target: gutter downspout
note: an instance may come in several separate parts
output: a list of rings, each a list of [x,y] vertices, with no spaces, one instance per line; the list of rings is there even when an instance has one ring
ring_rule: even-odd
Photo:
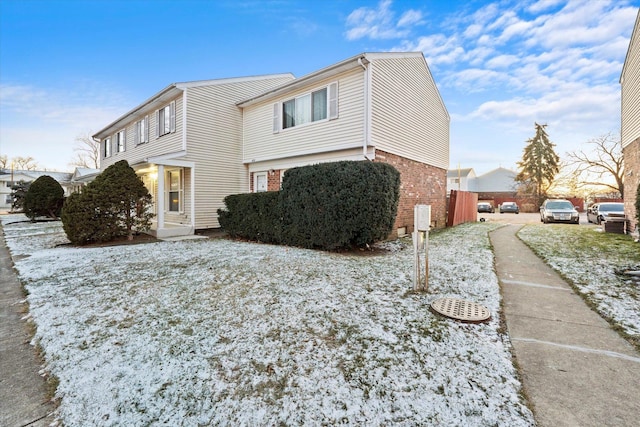
[[[372,99],[371,90],[371,64],[364,56],[359,58],[358,59],[358,64],[364,69],[364,124],[363,153],[364,160],[373,160],[368,157],[368,152],[367,150],[371,140],[371,97]]]

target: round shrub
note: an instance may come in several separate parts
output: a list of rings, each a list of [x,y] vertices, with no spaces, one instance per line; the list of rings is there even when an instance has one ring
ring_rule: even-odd
[[[64,201],[64,191],[61,185],[53,178],[47,175],[43,175],[35,180],[29,187],[24,196],[23,205],[24,214],[33,221],[36,217],[43,216],[55,219],[59,217]]]

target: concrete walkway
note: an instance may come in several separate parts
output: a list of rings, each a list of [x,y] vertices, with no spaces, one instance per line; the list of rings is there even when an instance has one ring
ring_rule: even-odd
[[[21,302],[24,298],[20,285],[15,275],[10,255],[5,244],[4,235],[0,225],[0,426],[6,427],[41,426],[47,426],[53,422],[53,417],[49,416],[54,409],[53,404],[46,399],[45,381],[38,374],[40,364],[36,357],[35,350],[29,343],[29,336],[26,322],[22,319],[25,306]]]
[[[640,355],[596,313],[552,270],[528,249],[515,235],[522,225],[508,225],[492,232],[490,236],[494,249],[497,273],[502,287],[505,317],[526,394],[533,407],[537,424],[542,427],[575,426],[640,426]]]

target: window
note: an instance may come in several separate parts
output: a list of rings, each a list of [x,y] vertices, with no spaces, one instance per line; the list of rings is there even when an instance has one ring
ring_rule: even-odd
[[[171,170],[167,172],[168,184],[168,211],[173,212],[179,212],[181,211],[183,187],[182,172],[181,168],[175,170]]]
[[[333,83],[328,86],[283,102],[281,106],[278,103],[274,104],[274,113],[273,130],[275,134],[280,130],[302,125],[306,123],[314,122],[329,119],[334,119],[338,117],[337,98],[338,83]]]
[[[142,144],[148,142],[148,116],[144,116],[146,117],[135,123],[135,144],[137,145]]]
[[[159,110],[156,110],[156,137],[158,137],[170,133],[175,132],[175,101],[172,101],[170,104]]]
[[[120,130],[116,135],[116,143],[117,151],[118,153],[126,151],[125,150],[125,130]]]
[[[110,137],[106,137],[104,141],[103,154],[105,158],[110,157],[111,155],[111,139]]]
[[[13,203],[13,199],[11,195],[6,195],[5,198],[5,204],[11,204]]]

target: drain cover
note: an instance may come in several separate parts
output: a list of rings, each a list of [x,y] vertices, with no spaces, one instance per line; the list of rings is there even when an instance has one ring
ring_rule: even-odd
[[[476,303],[464,300],[452,298],[442,298],[431,302],[431,309],[437,313],[463,322],[467,322],[476,323],[488,320],[491,316],[489,310],[485,307]]]

